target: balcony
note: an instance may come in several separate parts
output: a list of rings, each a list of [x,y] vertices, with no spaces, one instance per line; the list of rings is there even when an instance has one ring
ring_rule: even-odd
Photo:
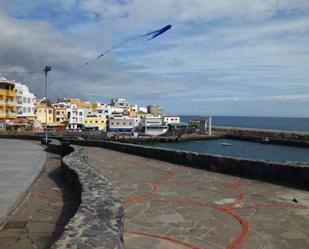
[[[15,97],[17,92],[15,89],[11,90],[12,89],[0,89],[0,96],[2,96]]]
[[[17,117],[15,112],[0,112],[0,118],[5,119],[15,119]]]
[[[16,97],[16,90],[7,90],[6,92],[6,96],[11,97]]]

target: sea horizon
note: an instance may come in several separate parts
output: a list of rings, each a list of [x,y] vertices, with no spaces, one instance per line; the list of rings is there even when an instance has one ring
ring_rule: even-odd
[[[281,117],[259,116],[228,116],[212,115],[213,118],[212,121],[213,126],[221,126],[232,127],[247,128],[264,129],[271,130],[290,131],[305,132],[309,132],[309,117]],[[180,115],[181,122],[188,123],[190,119],[195,119],[208,115]]]

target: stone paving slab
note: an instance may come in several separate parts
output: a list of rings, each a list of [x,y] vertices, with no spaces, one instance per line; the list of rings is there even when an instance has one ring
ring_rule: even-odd
[[[123,196],[125,209],[125,248],[130,249],[142,249],[149,248],[153,249],[176,248],[211,248],[216,249],[221,248],[278,249],[309,249],[309,192],[276,185],[182,166],[99,148],[87,146],[86,151],[88,164],[102,172],[112,183],[114,188]]]
[[[48,153],[48,158],[47,163],[37,179],[29,190],[28,195],[22,200],[16,209],[12,211],[10,216],[6,217],[6,221],[3,227],[0,231],[0,249],[47,249],[59,238],[64,228],[64,226],[74,214],[78,206],[78,201],[74,197],[73,193],[66,187],[59,168],[60,164],[60,157],[54,154]]]

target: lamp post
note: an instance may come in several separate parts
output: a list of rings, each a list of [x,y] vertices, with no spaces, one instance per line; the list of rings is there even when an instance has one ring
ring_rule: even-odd
[[[45,100],[46,104],[45,117],[46,121],[45,130],[45,141],[47,146],[48,142],[48,135],[47,131],[48,115],[48,108],[47,97],[48,99],[47,90],[47,76],[49,71],[51,71],[51,66],[45,66],[43,70],[45,74]]]

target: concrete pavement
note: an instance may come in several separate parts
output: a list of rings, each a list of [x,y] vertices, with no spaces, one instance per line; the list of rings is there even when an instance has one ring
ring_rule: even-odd
[[[233,249],[237,248],[264,249],[309,249],[309,192],[272,184],[230,176],[150,159],[94,147],[87,147],[86,152],[89,165],[104,173],[123,197],[123,203],[125,207],[125,248],[130,249],[174,249],[189,248],[193,249],[211,248],[215,249],[222,248]]]
[[[0,139],[0,225],[8,211],[17,199],[31,184],[43,167],[46,161],[46,153],[42,147],[38,145],[28,141],[5,139]]]

